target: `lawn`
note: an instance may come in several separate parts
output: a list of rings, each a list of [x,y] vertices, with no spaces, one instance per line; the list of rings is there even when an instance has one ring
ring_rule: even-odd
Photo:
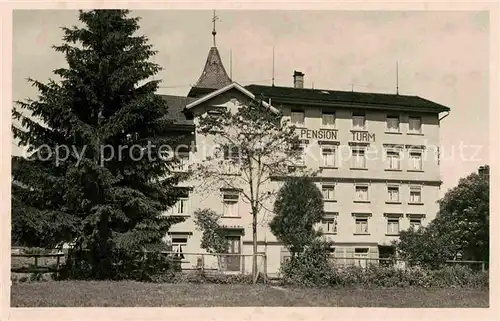
[[[289,306],[348,307],[441,307],[445,308],[462,307],[489,307],[489,295],[487,290],[449,288],[445,289],[400,288],[394,289],[365,289],[345,288],[341,289],[327,288],[284,288],[260,285],[184,284],[153,284],[124,281],[120,282],[76,281],[51,281],[47,282],[13,283],[11,289],[11,307],[176,307],[197,307],[218,306],[222,307],[253,306]]]

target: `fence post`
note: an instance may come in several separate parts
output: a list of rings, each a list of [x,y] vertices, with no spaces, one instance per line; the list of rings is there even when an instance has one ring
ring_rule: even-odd
[[[243,253],[241,256],[242,260],[242,275],[245,275],[245,263],[246,257]]]
[[[483,260],[482,265],[482,272],[485,272],[485,263]]]
[[[59,269],[60,265],[60,256],[58,255],[56,259],[56,276],[58,280],[60,275],[59,273],[60,267]]]
[[[204,261],[204,254],[201,254],[201,271],[204,272],[204,264],[205,266]]]
[[[34,263],[35,271],[38,267],[38,256],[35,255],[34,258],[35,259]]]

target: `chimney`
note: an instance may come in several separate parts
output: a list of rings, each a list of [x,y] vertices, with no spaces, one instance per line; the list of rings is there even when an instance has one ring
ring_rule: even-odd
[[[294,76],[293,74],[294,80],[294,88],[303,88],[304,84],[304,73],[298,71],[294,71]]]
[[[480,166],[478,170],[478,174],[481,176],[484,176],[489,177],[489,166],[487,165],[483,166]]]

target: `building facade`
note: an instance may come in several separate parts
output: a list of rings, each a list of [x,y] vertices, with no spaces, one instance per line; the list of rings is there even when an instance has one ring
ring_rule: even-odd
[[[197,118],[214,108],[234,108],[262,96],[273,107],[282,111],[298,129],[304,152],[304,166],[322,170],[315,180],[324,197],[325,219],[320,226],[326,237],[336,242],[332,251],[341,263],[352,264],[356,258],[380,258],[391,252],[390,242],[397,238],[401,230],[428,224],[437,214],[440,184],[439,153],[439,125],[444,113],[449,112],[449,108],[416,96],[389,94],[351,92],[303,88],[304,74],[295,70],[290,87],[251,85],[243,87],[229,78],[221,61],[216,46],[210,49],[202,75],[186,97],[165,96],[170,116],[181,131],[188,135],[186,140],[197,146],[210,146],[214,140],[196,133]],[[223,185],[199,192],[195,187],[200,185],[195,175],[181,184],[186,191],[176,206],[164,215],[184,216],[185,221],[172,227],[168,237],[176,251],[200,253],[201,232],[196,229],[192,216],[196,209],[209,208],[221,214],[221,223],[229,232],[230,253],[241,253],[249,256],[232,260],[228,270],[251,271],[252,237],[252,218],[249,204],[243,201],[239,189],[225,189]],[[289,253],[270,231],[268,224],[273,215],[271,211],[273,205],[271,199],[258,216],[258,251],[267,254],[267,273],[275,274]],[[184,161],[180,168],[205,156],[198,149],[179,152]],[[186,255],[182,266],[189,269],[197,264],[197,256]],[[266,186],[270,191],[279,189],[281,181],[272,181]]]

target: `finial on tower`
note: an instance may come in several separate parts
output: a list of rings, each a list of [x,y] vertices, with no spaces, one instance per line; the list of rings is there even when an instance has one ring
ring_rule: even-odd
[[[396,86],[397,84],[396,90],[396,94],[399,95],[399,78],[398,65],[398,61],[396,64]]]
[[[216,42],[215,38],[216,34],[215,23],[217,19],[218,21],[218,16],[216,14],[215,10],[213,10],[213,20],[212,18],[213,26],[212,34],[213,36],[213,47],[216,47]]]

